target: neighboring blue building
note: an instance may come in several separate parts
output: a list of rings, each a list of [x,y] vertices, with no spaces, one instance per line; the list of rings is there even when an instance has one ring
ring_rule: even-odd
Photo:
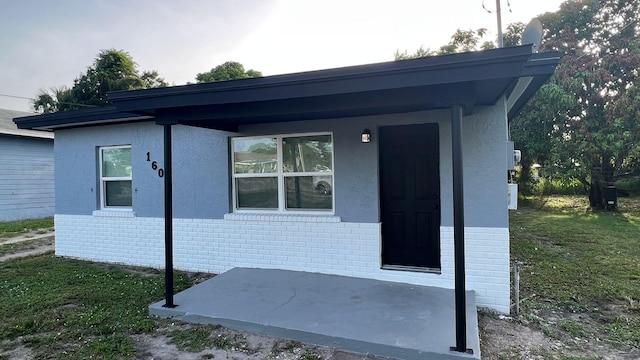
[[[124,92],[109,94],[114,106],[15,119],[20,128],[56,130],[56,255],[161,268],[165,265],[164,240],[164,180],[171,169],[173,197],[173,264],[178,269],[220,273],[235,267],[280,268],[454,288],[454,241],[466,241],[466,287],[476,292],[477,304],[509,313],[510,300],[508,211],[507,206],[508,122],[550,75],[559,61],[559,53],[534,54],[525,46],[269,77]],[[165,164],[163,149],[171,149],[173,162]],[[464,192],[454,189],[454,182],[463,179]],[[455,169],[459,164],[466,176],[462,177]],[[370,143],[361,141],[370,133]],[[462,150],[463,164],[456,155]]]
[[[54,136],[53,132],[27,130],[18,128],[11,119],[21,116],[33,115],[25,112],[0,109],[0,222],[49,217],[54,215],[55,196],[54,185]]]

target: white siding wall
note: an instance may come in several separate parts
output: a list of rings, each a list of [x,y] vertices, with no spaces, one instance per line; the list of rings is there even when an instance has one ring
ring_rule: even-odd
[[[386,270],[380,269],[380,225],[376,223],[342,223],[338,217],[271,215],[243,215],[229,214],[222,220],[200,219],[174,219],[174,264],[177,269],[218,273],[237,267],[273,268],[308,271],[450,288],[454,288],[453,245],[453,227],[441,227],[442,274]],[[120,217],[114,216],[56,215],[56,254],[62,256],[159,268],[164,268],[164,224],[162,218]],[[467,289],[476,290],[476,299],[479,306],[487,307],[508,314],[510,301],[509,282],[509,234],[506,228],[472,228],[466,228]]]
[[[0,135],[0,221],[10,221],[51,216],[54,214],[54,164],[53,139],[35,139],[24,137]]]

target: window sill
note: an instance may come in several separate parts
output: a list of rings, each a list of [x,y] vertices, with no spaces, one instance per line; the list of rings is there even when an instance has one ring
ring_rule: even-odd
[[[337,223],[341,222],[341,217],[333,215],[311,214],[278,214],[256,213],[230,213],[223,216],[226,221],[254,221],[277,222],[298,222],[331,223]]]
[[[135,211],[134,213],[131,209],[123,210],[113,210],[110,209],[106,210],[97,210],[93,211],[93,216],[96,217],[105,217],[126,218],[134,218],[135,216]]]

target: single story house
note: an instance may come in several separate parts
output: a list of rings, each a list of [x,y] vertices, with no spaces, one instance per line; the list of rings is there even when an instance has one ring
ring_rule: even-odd
[[[173,268],[218,273],[237,267],[268,268],[316,272],[449,288],[456,287],[456,259],[462,253],[466,288],[475,291],[477,304],[505,313],[510,310],[509,229],[507,202],[507,167],[514,154],[508,143],[508,122],[552,73],[559,61],[559,53],[533,53],[531,45],[258,78],[111,93],[112,106],[14,119],[20,128],[56,131],[56,255],[67,257],[161,268],[171,259]],[[172,234],[172,255],[165,254],[165,228]],[[465,251],[454,246],[456,240]]]
[[[12,120],[16,117],[32,115],[26,112],[0,109],[0,222],[49,217],[54,215],[55,197],[54,184],[54,132],[19,129]]]

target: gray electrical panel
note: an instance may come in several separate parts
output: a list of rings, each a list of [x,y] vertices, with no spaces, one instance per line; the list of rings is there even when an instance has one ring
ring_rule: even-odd
[[[508,140],[506,148],[507,154],[507,170],[515,170],[515,161],[514,150],[515,150],[514,146],[514,142]]]

